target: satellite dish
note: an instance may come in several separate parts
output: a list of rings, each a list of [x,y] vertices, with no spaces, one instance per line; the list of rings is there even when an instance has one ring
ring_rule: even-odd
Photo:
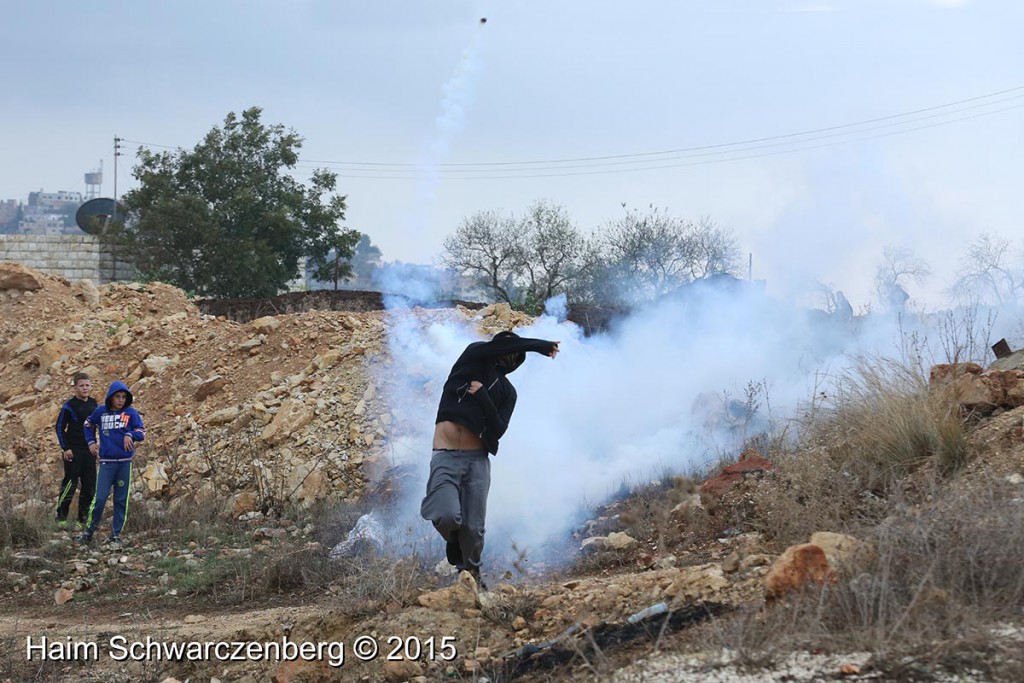
[[[123,222],[125,212],[123,205],[119,205],[112,198],[97,198],[88,201],[81,205],[76,212],[76,223],[84,232],[94,235],[100,235],[106,233],[110,224]]]

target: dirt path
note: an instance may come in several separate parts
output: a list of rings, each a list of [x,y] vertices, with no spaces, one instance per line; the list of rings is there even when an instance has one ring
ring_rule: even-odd
[[[324,608],[314,605],[293,605],[241,611],[212,611],[203,604],[191,604],[188,609],[141,610],[118,612],[108,606],[63,609],[65,607],[0,612],[0,639],[4,644],[0,673],[12,680],[62,681],[67,680],[158,680],[165,675],[175,675],[180,678],[198,673],[230,672],[228,680],[244,680],[247,675],[259,678],[272,672],[279,664],[276,650],[266,651],[259,649],[268,643],[277,648],[285,637],[297,643],[315,643],[345,627],[343,621]],[[174,658],[165,647],[193,643],[224,643],[220,651],[208,649],[197,657]],[[238,644],[257,649],[243,651]]]

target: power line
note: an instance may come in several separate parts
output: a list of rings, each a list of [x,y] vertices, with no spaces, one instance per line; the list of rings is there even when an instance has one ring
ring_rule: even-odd
[[[848,130],[809,137],[800,140],[772,138],[773,142],[730,149],[714,149],[721,146],[705,146],[697,149],[702,151],[659,158],[628,159],[579,164],[555,166],[539,166],[528,168],[474,168],[446,168],[440,170],[447,177],[454,177],[449,174],[478,174],[499,172],[516,173],[559,170],[588,169],[600,167],[625,166],[742,153],[775,147],[801,144],[846,136],[860,135],[864,133],[896,126],[903,126],[923,121],[965,112],[984,106],[990,106],[1017,100],[1024,98],[1024,93],[981,105],[976,105],[901,121],[890,122],[855,130]],[[415,172],[416,168],[385,168],[381,169],[349,168],[339,166],[338,170],[356,172],[366,171],[376,173],[407,174]],[[943,125],[977,117],[962,117],[937,123],[936,125]],[[1006,108],[984,112],[980,116],[1006,111]],[[314,161],[300,160],[299,165],[307,164],[314,165]],[[894,133],[920,129],[909,128]]]
[[[948,121],[938,122],[901,130],[854,138],[761,153],[667,164],[655,163],[661,160],[651,160],[652,165],[623,168],[583,171],[570,171],[562,173],[530,173],[533,169],[520,169],[517,175],[508,175],[516,171],[509,169],[500,169],[507,172],[503,175],[449,175],[460,171],[447,171],[440,179],[445,180],[504,180],[524,178],[544,178],[601,175],[677,168],[715,164],[775,156],[819,149],[886,137],[937,127],[1017,109],[1024,108],[1024,103],[1013,106],[963,117]],[[356,174],[350,174],[343,171],[336,174],[338,178],[410,181],[419,179],[417,175],[391,176]],[[735,150],[737,154],[745,150]]]
[[[453,162],[436,164],[443,167],[462,166],[532,165],[537,164],[570,163],[592,161],[602,161],[683,153],[731,147],[811,135],[902,118],[968,103],[997,97],[1011,93],[1024,91],[1024,85],[1008,89],[906,112],[837,125],[778,135],[743,140],[733,142],[696,146],[667,150],[627,154],[524,161],[482,162]],[[347,164],[373,166],[385,166],[416,167],[415,163],[392,163],[319,160],[307,159],[306,162],[326,164]],[[991,102],[976,106],[987,106]],[[1013,96],[1021,97],[1024,93]]]
[[[292,171],[309,174],[313,165],[330,167],[339,178],[386,180],[415,180],[423,177],[424,170],[433,169],[439,180],[492,180],[596,175],[675,168],[745,160],[818,149],[901,134],[965,121],[1021,108],[1024,104],[1018,104],[936,122],[867,136],[862,134],[897,126],[904,126],[1024,99],[1024,85],[1012,88],[901,113],[797,132],[724,143],[688,147],[654,152],[527,161],[487,162],[461,162],[430,164],[343,161],[301,159]],[[181,147],[121,138],[121,142],[173,150]],[[775,147],[785,148],[756,154],[747,154]],[[825,144],[807,145],[829,139]]]

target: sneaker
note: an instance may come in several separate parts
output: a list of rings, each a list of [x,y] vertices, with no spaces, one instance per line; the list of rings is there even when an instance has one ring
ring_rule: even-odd
[[[67,529],[70,523],[65,519],[62,520],[57,520],[56,525],[57,529],[62,530]]]
[[[93,537],[91,533],[87,532],[80,534],[78,542],[83,545],[91,543]]]
[[[80,531],[85,529],[86,525],[85,521],[79,521],[75,522],[75,528]]]
[[[119,537],[112,537],[103,543],[106,547],[116,550],[122,548],[124,544]]]

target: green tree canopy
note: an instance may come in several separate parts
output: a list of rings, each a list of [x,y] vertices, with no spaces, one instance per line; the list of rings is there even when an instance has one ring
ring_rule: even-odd
[[[336,174],[316,169],[305,186],[285,172],[295,167],[303,138],[281,125],[264,125],[259,107],[251,107],[238,116],[229,112],[221,127],[214,127],[194,149],[156,153],[141,147],[133,174],[141,185],[124,196],[128,217],[124,238],[131,251],[131,258],[142,276],[164,281],[201,295],[232,297],[277,295],[298,273],[301,257],[309,256],[314,266],[324,263],[332,249],[347,260],[360,234],[340,227],[346,207],[345,197],[335,194]]]

